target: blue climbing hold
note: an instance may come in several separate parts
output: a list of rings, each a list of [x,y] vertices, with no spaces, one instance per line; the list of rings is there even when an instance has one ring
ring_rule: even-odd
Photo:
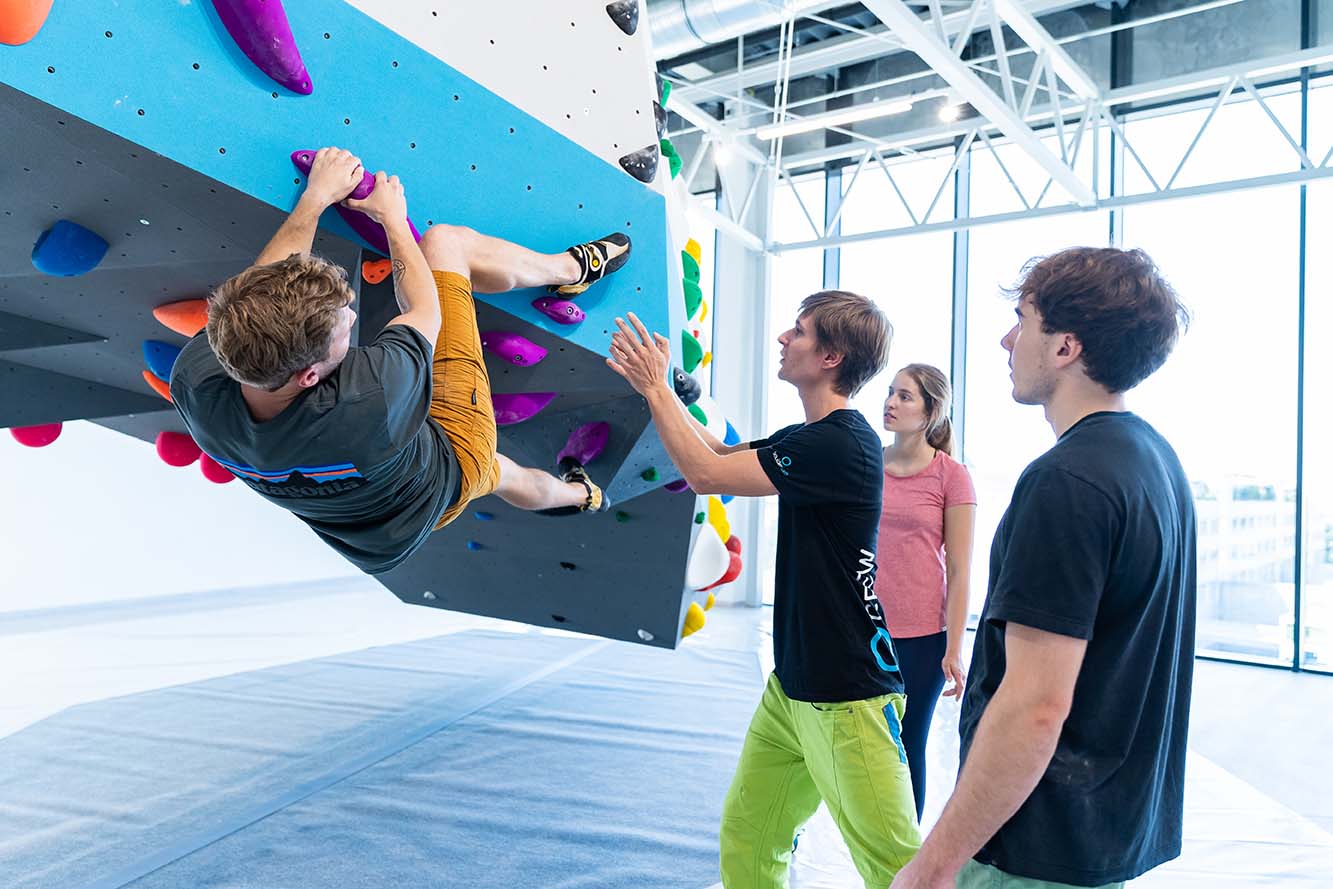
[[[479,551],[484,548],[482,544],[473,540],[466,541],[466,546],[469,551]]]
[[[741,438],[729,421],[726,421],[724,443],[729,446],[741,443]]]
[[[150,372],[160,380],[164,382],[169,382],[172,368],[176,359],[181,352],[181,348],[169,343],[153,340],[145,340],[143,344],[143,353],[145,362]]]
[[[108,243],[94,232],[68,220],[60,220],[37,239],[31,255],[32,263],[40,271],[48,275],[67,277],[80,275],[92,270],[100,263],[109,248]]]
[[[726,494],[721,495],[720,499],[723,504],[728,504],[734,499],[734,495]]]
[[[494,514],[486,511],[477,511],[473,513],[477,520],[484,521],[491,521],[495,519]]]

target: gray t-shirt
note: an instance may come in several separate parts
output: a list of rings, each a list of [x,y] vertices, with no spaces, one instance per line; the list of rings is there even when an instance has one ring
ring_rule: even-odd
[[[421,545],[456,495],[460,475],[455,454],[441,427],[430,418],[432,347],[423,335],[407,325],[386,326],[370,346],[351,349],[334,373],[305,392],[276,417],[262,423],[253,420],[238,383],[226,375],[203,333],[193,338],[177,358],[171,376],[171,394],[197,445],[262,496],[298,516],[332,547],[366,573],[381,573],[396,566]]]

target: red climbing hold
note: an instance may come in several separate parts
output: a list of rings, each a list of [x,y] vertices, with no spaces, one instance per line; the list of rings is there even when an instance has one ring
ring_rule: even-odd
[[[218,484],[223,484],[233,481],[235,477],[231,472],[205,453],[201,453],[199,458],[201,473],[209,481]]]
[[[162,431],[157,435],[155,443],[157,452],[160,458],[170,466],[181,467],[189,465],[198,459],[202,453],[200,448],[188,434],[170,431]]]
[[[46,424],[23,427],[15,427],[10,429],[11,436],[21,444],[28,447],[37,448],[48,446],[58,438],[62,430],[62,426],[60,422]]]
[[[391,259],[381,259],[379,260],[365,260],[362,264],[362,280],[369,284],[377,285],[384,281],[389,275],[392,269]]]
[[[729,552],[730,561],[728,568],[722,577],[713,583],[699,589],[699,591],[706,591],[732,582],[738,577],[742,567],[742,561],[740,555],[735,552]]]
[[[731,552],[737,555],[740,555],[742,551],[742,545],[740,539],[734,534],[729,536],[729,537],[725,543],[727,549]]]
[[[153,311],[154,318],[171,330],[185,337],[193,337],[206,327],[208,316],[208,304],[206,299],[190,299],[170,303],[156,307]]]

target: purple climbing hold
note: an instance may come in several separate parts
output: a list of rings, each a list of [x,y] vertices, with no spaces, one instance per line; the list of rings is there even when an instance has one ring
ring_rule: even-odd
[[[580,323],[587,317],[581,308],[570,302],[563,300],[543,297],[533,301],[532,305],[552,320],[558,323],[570,325]]]
[[[491,396],[496,423],[500,425],[511,425],[525,421],[543,410],[559,394],[554,392],[536,392],[532,393],[496,393]]]
[[[311,80],[296,44],[281,0],[213,0],[213,4],[225,28],[244,54],[271,79],[298,94],[309,95],[313,90]]]
[[[603,452],[609,439],[610,425],[605,422],[595,422],[579,426],[570,435],[564,447],[557,456],[557,465],[562,465],[566,459],[585,466],[593,461]]]
[[[548,354],[546,349],[517,334],[503,331],[488,331],[481,333],[482,345],[505,360],[517,366],[526,367],[532,366],[543,360]]]
[[[689,490],[689,484],[683,479],[679,479],[664,485],[665,489],[674,493],[681,493]]]
[[[391,254],[383,227],[364,213],[336,204],[335,210],[353,230],[374,249],[386,256]],[[317,151],[310,149],[293,151],[290,156],[293,163],[302,173],[308,175],[312,167]],[[363,170],[362,181],[348,197],[361,200],[370,195],[374,187],[374,175]],[[415,239],[419,241],[422,235],[409,218],[408,224]]]

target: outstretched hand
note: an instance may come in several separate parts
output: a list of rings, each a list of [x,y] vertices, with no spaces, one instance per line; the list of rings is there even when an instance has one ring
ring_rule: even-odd
[[[363,172],[361,161],[350,152],[336,147],[327,147],[317,150],[307,181],[305,197],[319,204],[321,210],[346,198],[362,180]]]
[[[612,370],[627,380],[636,391],[645,396],[655,387],[667,385],[670,350],[669,342],[666,337],[656,333],[650,335],[647,329],[634,313],[630,312],[627,320],[617,317],[615,322],[618,329],[612,336],[610,355],[606,362]]]

